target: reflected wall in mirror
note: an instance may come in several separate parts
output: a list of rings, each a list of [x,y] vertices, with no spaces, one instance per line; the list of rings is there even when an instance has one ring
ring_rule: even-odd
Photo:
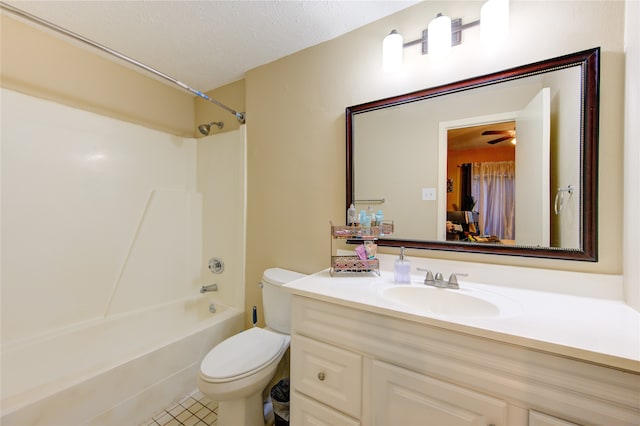
[[[347,137],[347,207],[353,202],[358,210],[371,207],[384,210],[385,217],[394,221],[394,235],[379,241],[380,245],[592,261],[597,261],[597,166],[599,83],[599,48],[589,50],[462,81],[350,107],[346,111]]]

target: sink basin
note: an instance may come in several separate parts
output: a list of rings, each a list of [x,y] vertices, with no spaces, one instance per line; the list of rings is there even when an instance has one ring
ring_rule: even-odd
[[[496,317],[501,315],[500,305],[489,300],[485,300],[490,297],[479,297],[466,290],[462,289],[455,290],[451,289],[444,289],[426,286],[396,286],[387,288],[382,291],[382,296],[389,301],[415,309],[439,315],[462,317]]]

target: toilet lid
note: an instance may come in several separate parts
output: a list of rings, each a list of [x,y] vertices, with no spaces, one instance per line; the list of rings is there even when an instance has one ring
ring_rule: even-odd
[[[263,280],[275,285],[280,285],[285,284],[306,276],[307,275],[296,272],[276,267],[267,269],[263,273]]]
[[[258,327],[254,327],[228,338],[213,348],[206,356],[201,364],[201,373],[207,378],[213,380],[220,380],[245,375],[259,369],[270,362],[280,354],[285,342],[285,336]]]

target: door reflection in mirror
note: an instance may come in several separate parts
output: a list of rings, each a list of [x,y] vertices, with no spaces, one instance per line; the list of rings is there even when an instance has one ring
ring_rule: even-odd
[[[515,180],[515,121],[503,122],[456,128],[447,131],[447,177],[453,181],[452,191],[447,193],[447,221],[460,226],[453,232],[447,232],[447,240],[475,242],[484,240],[512,244],[515,238],[515,198],[514,194]]]

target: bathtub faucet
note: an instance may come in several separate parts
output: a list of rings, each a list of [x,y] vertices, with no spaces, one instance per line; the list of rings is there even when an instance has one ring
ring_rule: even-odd
[[[217,283],[216,283],[209,285],[205,286],[203,285],[200,290],[200,293],[203,293],[213,291],[218,291],[218,288]]]

